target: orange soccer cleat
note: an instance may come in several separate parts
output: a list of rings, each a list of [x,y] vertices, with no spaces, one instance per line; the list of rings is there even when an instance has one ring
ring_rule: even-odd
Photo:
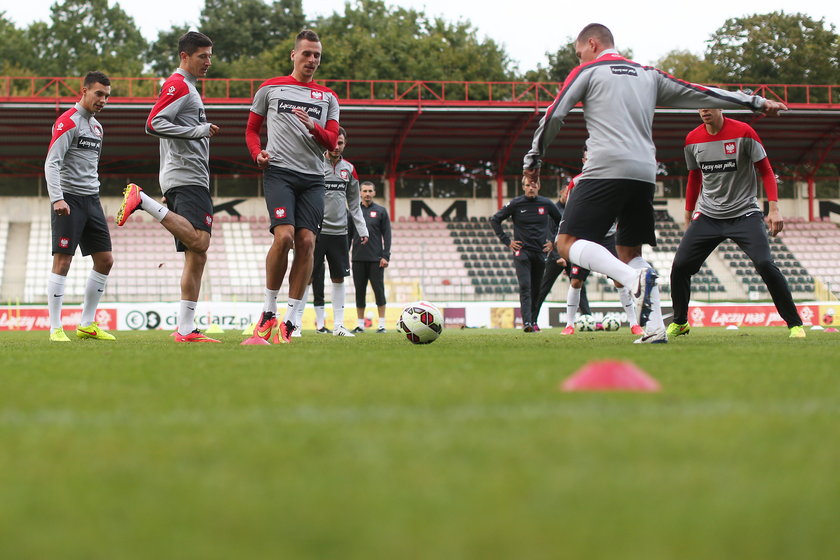
[[[182,335],[176,331],[174,338],[176,343],[189,343],[193,342],[206,343],[221,343],[221,341],[208,337],[200,332],[197,328],[187,335]]]
[[[283,343],[291,343],[291,335],[294,329],[294,325],[290,321],[280,322],[272,341],[274,344]]]
[[[643,328],[639,325],[635,325],[631,326],[631,333],[638,336],[644,336],[645,332]]]
[[[569,325],[565,327],[561,333],[561,335],[573,335],[575,332],[575,328],[571,325]]]

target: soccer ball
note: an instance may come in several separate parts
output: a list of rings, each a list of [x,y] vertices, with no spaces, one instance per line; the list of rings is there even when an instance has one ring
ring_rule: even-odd
[[[430,303],[423,301],[408,304],[402,312],[397,322],[397,331],[405,335],[408,340],[415,344],[428,344],[437,339],[443,331],[443,315],[440,309]]]
[[[610,316],[605,318],[603,322],[604,330],[609,331],[618,331],[620,327],[620,322],[616,317]]]
[[[592,315],[587,314],[583,314],[578,316],[574,324],[576,330],[583,332],[589,332],[594,331],[595,327],[595,321]]]

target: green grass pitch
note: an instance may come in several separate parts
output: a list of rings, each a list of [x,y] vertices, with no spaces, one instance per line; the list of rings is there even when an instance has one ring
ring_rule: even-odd
[[[788,340],[784,328],[697,329],[665,346],[634,345],[626,327],[617,333],[587,333],[563,338],[557,329],[536,334],[485,329],[448,331],[434,344],[415,347],[394,333],[342,338],[305,333],[290,345],[240,347],[241,335],[227,332],[222,345],[177,345],[163,332],[123,332],[116,343],[74,340],[69,344],[49,344],[47,332],[0,334],[0,559],[230,559],[234,558],[437,559],[816,559],[840,557],[840,335],[809,331],[807,340]],[[557,385],[587,362],[606,358],[630,360],[662,383],[661,393],[562,393]]]

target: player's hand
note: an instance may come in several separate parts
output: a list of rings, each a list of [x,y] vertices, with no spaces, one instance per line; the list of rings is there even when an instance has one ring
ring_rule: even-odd
[[[551,252],[553,248],[553,244],[551,241],[547,241],[544,245],[543,248],[543,252],[545,253],[549,253]]]
[[[564,268],[567,266],[567,263],[565,259],[561,257],[556,260],[556,264]]]
[[[212,137],[218,134],[219,130],[220,130],[219,126],[216,125],[211,123],[210,126],[209,132],[209,136],[207,137]]]
[[[360,236],[360,244],[363,245],[367,243],[369,239],[370,238],[366,236],[362,236],[361,238]]]
[[[57,202],[53,203],[53,207],[56,214],[60,216],[66,216],[70,215],[70,210],[69,206],[64,199],[56,201]]]
[[[265,150],[261,150],[257,156],[255,162],[260,169],[264,169],[268,166],[270,159],[269,153]]]
[[[539,185],[540,181],[539,174],[540,176],[540,167],[530,169],[523,169],[523,185],[527,185],[534,184]]]
[[[762,111],[766,116],[779,116],[779,112],[788,110],[787,106],[783,103],[766,99]]]
[[[384,258],[381,258],[379,264],[380,268],[387,268],[389,265],[389,261]]]
[[[307,112],[302,109],[295,107],[292,111],[293,113],[304,126],[310,131],[314,130],[315,125]]]
[[[772,209],[772,206],[765,219],[769,229],[770,235],[774,237],[783,230],[784,222],[779,211],[777,207]]]
[[[509,245],[509,248],[514,251],[517,251],[521,249],[523,244],[521,241],[515,240],[516,241],[512,241]]]

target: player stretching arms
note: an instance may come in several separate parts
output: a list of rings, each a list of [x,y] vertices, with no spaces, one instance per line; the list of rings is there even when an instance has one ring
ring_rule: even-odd
[[[254,331],[254,337],[268,340],[276,326],[275,342],[290,342],[296,315],[305,303],[302,298],[312,274],[315,239],[323,220],[325,189],[324,166],[324,150],[331,151],[335,149],[339,131],[339,102],[336,94],[331,90],[314,82],[313,77],[321,61],[322,45],[315,31],[305,30],[298,34],[291,55],[293,70],[291,75],[271,79],[263,83],[255,94],[246,130],[246,142],[252,157],[260,169],[264,169],[264,186],[266,203],[270,218],[270,229],[274,238],[266,258],[266,286],[263,312]],[[296,253],[290,272],[288,306],[282,322],[278,324],[276,299],[288,266],[288,254],[293,246]],[[260,131],[264,121],[267,125],[267,144],[264,150],[261,146]]]
[[[53,263],[47,291],[50,326],[50,340],[54,342],[69,342],[61,322],[61,311],[66,277],[77,247],[81,246],[83,255],[92,255],[93,267],[87,281],[81,319],[76,331],[77,337],[104,340],[115,340],[114,336],[101,329],[94,320],[97,307],[104,291],[113,262],[110,233],[99,198],[98,168],[104,132],[94,115],[103,109],[110,96],[110,79],[101,72],[89,72],[84,79],[81,98],[76,104],[57,119],[52,129],[52,136],[44,168],[48,191],[53,210],[51,217]]]
[[[667,331],[671,337],[688,334],[690,327],[687,319],[691,280],[714,249],[727,238],[732,239],[749,257],[768,288],[778,312],[788,325],[790,338],[802,338],[806,335],[786,280],[772,258],[763,215],[757,203],[758,181],[757,175],[761,175],[769,205],[768,221],[772,237],[782,231],[784,224],[778,208],[776,179],[763,146],[756,132],[747,123],[725,118],[721,109],[699,109],[702,124],[688,134],[684,150],[689,174],[685,211],[687,229],[676,252],[672,266],[671,279],[674,319]]]

